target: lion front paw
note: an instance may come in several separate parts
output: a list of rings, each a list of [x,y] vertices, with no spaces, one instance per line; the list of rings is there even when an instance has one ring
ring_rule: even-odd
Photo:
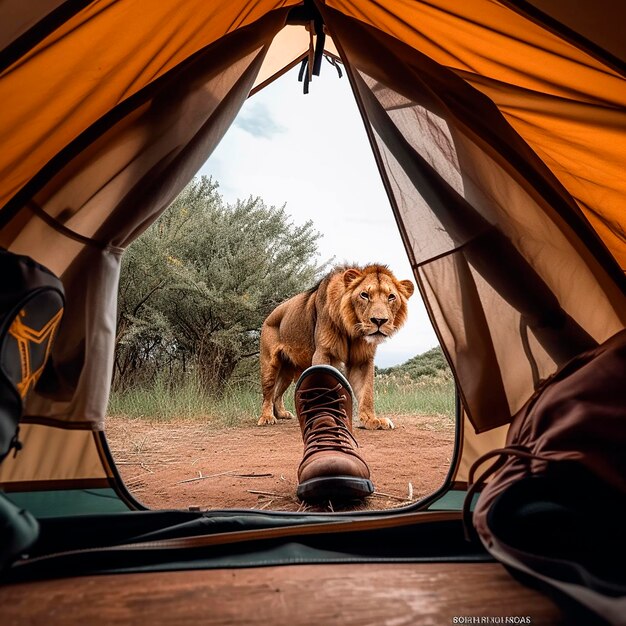
[[[276,424],[277,422],[276,418],[272,415],[262,415],[259,419],[257,423],[258,426],[266,426]]]
[[[365,419],[361,418],[361,427],[370,430],[390,430],[395,428],[394,423],[388,418],[384,418],[372,417],[374,418]]]
[[[286,410],[283,411],[277,412],[276,413],[276,418],[279,420],[289,420],[294,418],[294,415],[290,412]]]

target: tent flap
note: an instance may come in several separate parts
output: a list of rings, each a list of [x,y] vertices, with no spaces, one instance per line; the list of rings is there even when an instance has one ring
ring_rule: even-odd
[[[453,367],[466,410],[476,430],[481,431],[507,423],[545,379],[581,351],[591,348],[620,330],[626,319],[626,300],[611,275],[623,278],[610,258],[608,272],[588,250],[595,235],[583,221],[572,198],[491,102],[449,70],[392,38],[331,11],[326,19],[350,69],[351,78],[387,187],[421,290]]]
[[[90,428],[102,430],[108,397],[116,326],[116,298],[121,251],[168,206],[216,146],[250,91],[273,36],[284,24],[286,10],[271,13],[253,26],[238,30],[164,77],[142,97],[136,97],[130,110],[122,103],[105,121],[75,140],[80,149],[67,151],[34,182],[30,198],[25,193],[14,199],[10,219],[0,233],[0,244],[15,252],[30,255],[61,277],[68,295],[66,312],[52,356],[53,365],[24,409],[29,419],[86,423]]]

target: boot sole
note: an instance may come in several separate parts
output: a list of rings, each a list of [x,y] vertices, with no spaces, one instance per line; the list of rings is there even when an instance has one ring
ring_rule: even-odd
[[[300,500],[312,502],[326,500],[337,501],[344,500],[362,499],[370,495],[374,492],[374,486],[371,480],[367,479],[348,476],[330,476],[310,479],[298,485],[297,490],[297,495]]]

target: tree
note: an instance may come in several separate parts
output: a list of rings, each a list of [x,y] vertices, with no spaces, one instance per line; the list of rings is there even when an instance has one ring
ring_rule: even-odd
[[[211,389],[218,390],[229,380],[236,366],[244,359],[257,356],[260,328],[265,318],[279,302],[313,285],[326,265],[317,265],[317,242],[320,236],[309,221],[300,226],[292,224],[284,208],[267,207],[260,198],[251,198],[226,206],[217,190],[218,184],[207,176],[191,181],[166,212],[126,251],[122,266],[119,295],[117,344],[114,383],[117,388],[144,383],[165,370],[172,381],[193,369]]]

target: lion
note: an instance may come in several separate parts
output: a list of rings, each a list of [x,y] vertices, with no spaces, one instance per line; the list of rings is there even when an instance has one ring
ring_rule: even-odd
[[[263,403],[258,425],[271,425],[282,419],[292,419],[293,415],[284,407],[283,396],[291,383],[296,380],[305,369],[312,365],[325,364],[344,369],[358,402],[358,417],[362,427],[373,430],[394,428],[393,422],[387,418],[376,417],[374,409],[374,357],[378,345],[392,335],[405,323],[407,315],[407,302],[414,292],[414,284],[409,280],[398,281],[386,265],[371,264],[363,267],[338,267],[329,272],[313,289],[298,294],[277,306],[263,322],[260,341],[260,362]]]

